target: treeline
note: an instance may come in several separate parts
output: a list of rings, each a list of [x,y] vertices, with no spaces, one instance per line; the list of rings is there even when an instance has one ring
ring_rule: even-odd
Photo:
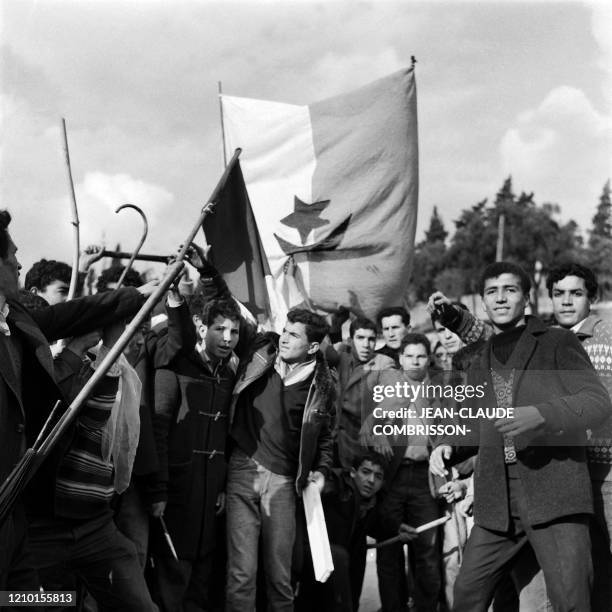
[[[512,177],[507,177],[491,205],[486,198],[463,212],[454,222],[454,233],[451,238],[435,206],[424,240],[416,245],[410,297],[411,301],[426,300],[435,288],[456,299],[463,295],[476,293],[479,273],[486,264],[495,261],[500,219],[503,214],[503,259],[518,263],[530,273],[534,281],[540,281],[552,266],[568,260],[579,262],[592,268],[598,276],[602,299],[612,299],[612,208],[610,196],[610,179],[604,186],[598,204],[593,203],[595,211],[586,242],[573,219],[562,225],[557,219],[561,207],[552,203],[536,204],[534,193],[521,192],[518,196],[513,192]]]

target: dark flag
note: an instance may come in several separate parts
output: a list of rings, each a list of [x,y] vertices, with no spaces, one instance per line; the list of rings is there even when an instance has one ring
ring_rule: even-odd
[[[207,241],[211,245],[210,258],[211,262],[224,277],[234,297],[238,300],[261,322],[269,320],[269,307],[265,276],[269,273],[267,261],[261,245],[259,235],[240,166],[239,161],[232,170],[213,213],[205,218],[203,228]]]

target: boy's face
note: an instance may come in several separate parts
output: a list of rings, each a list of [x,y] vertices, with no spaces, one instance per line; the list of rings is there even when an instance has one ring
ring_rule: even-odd
[[[457,335],[445,327],[437,320],[434,325],[438,339],[449,354],[454,355],[462,346],[462,341]]]
[[[287,321],[279,340],[279,355],[282,360],[287,363],[298,363],[307,361],[315,354],[319,347],[319,343],[309,341],[306,332],[306,326],[300,322],[293,322]]]
[[[368,329],[356,329],[351,341],[354,352],[358,359],[362,363],[366,363],[373,357],[376,341],[376,334],[374,330]]]
[[[383,469],[380,465],[373,463],[369,460],[364,460],[357,469],[351,468],[350,474],[361,497],[365,499],[369,499],[376,495],[382,486],[384,481],[384,473]]]
[[[429,355],[425,346],[420,344],[409,344],[404,347],[399,357],[400,364],[403,370],[408,374],[409,378],[415,381],[422,381],[426,377],[429,360]]]
[[[565,328],[570,328],[583,320],[589,315],[591,306],[591,301],[588,297],[588,293],[585,286],[585,280],[579,276],[570,275],[554,283],[552,287],[552,296],[553,310],[555,318],[560,325]]]
[[[405,324],[400,315],[390,315],[392,316],[382,317],[381,322],[381,328],[382,334],[387,346],[393,349],[398,350],[404,337],[409,333],[410,327]]]
[[[483,305],[486,312],[495,328],[499,330],[507,329],[516,326],[523,320],[528,298],[523,292],[519,277],[511,273],[504,273],[496,277],[485,280],[483,294]]]
[[[434,352],[434,357],[436,365],[442,370],[446,370],[451,369],[451,357],[449,353],[443,345],[440,345]]]
[[[67,300],[69,289],[69,284],[63,281],[56,279],[48,284],[43,290],[38,289],[32,292],[44,299],[49,305],[53,305],[64,302]]]
[[[236,346],[239,339],[239,321],[227,318],[219,314],[207,328],[204,340],[207,354],[213,358],[222,359],[228,357]]]

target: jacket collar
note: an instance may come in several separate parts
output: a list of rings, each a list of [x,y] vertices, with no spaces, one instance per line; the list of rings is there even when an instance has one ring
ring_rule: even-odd
[[[10,300],[10,312],[8,316],[8,322],[21,332],[24,344],[28,345],[34,352],[37,359],[53,380],[54,378],[54,373],[52,357],[49,346],[49,342],[23,305],[16,301]]]
[[[512,364],[518,370],[523,370],[530,358],[537,344],[537,338],[549,329],[542,320],[537,317],[528,315],[526,318],[526,328],[524,332],[521,336],[512,355]],[[490,362],[490,355],[491,337],[482,353],[480,362],[482,370],[487,370],[491,367]]]
[[[583,338],[592,337],[594,334],[594,329],[597,324],[602,321],[601,317],[594,314],[590,314],[580,323],[578,328],[575,333],[579,338]]]
[[[6,300],[10,305],[10,311],[8,315],[7,320],[12,328],[19,333],[20,338],[23,343],[24,349],[27,347],[33,352],[40,365],[45,371],[54,383],[55,379],[53,361],[48,341],[25,307],[17,301],[13,300]],[[3,372],[4,377],[19,401],[21,410],[23,413],[23,408],[18,390],[18,384],[13,373],[12,377],[5,372]]]
[[[204,364],[214,376],[221,369],[227,366],[235,375],[239,364],[239,359],[233,350],[228,356],[223,359],[214,361],[210,356],[206,350],[204,343],[196,343],[195,352],[191,353],[191,356],[198,365]]]

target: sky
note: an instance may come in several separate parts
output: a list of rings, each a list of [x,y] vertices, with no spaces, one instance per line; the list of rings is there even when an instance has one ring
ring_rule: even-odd
[[[536,203],[552,202],[561,206],[561,222],[573,218],[583,230],[588,229],[604,184],[612,176],[612,2],[416,2],[406,1],[248,2],[0,0],[1,71],[0,76],[0,206],[13,214],[11,230],[25,272],[40,257],[71,261],[70,199],[60,120],[66,118],[73,176],[80,215],[82,245],[96,242],[130,251],[139,238],[142,224],[134,211],[113,212],[123,202],[138,204],[148,215],[150,232],[142,252],[173,253],[190,229],[224,169],[217,89],[219,80],[227,94],[303,105],[350,90],[408,65],[415,55],[419,118],[420,186],[417,240],[422,237],[435,205],[449,230],[462,210],[485,198],[492,200],[507,176],[512,174],[515,193],[534,191]]]

